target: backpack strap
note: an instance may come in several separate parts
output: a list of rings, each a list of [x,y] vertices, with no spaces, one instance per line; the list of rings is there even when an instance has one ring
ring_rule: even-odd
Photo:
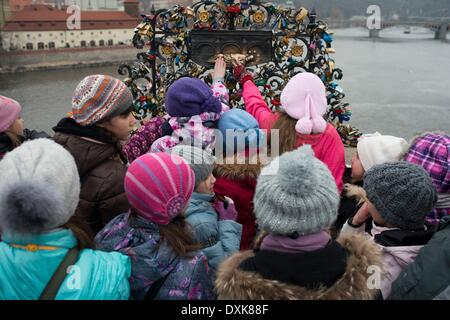
[[[73,247],[75,248],[70,249],[65,256],[59,265],[49,281],[39,297],[39,300],[54,300],[59,290],[62,283],[66,277],[67,273],[67,268],[70,266],[75,264],[78,259],[79,251],[77,247]]]
[[[156,297],[167,278],[169,276],[170,272],[163,277],[159,279],[152,284],[150,288],[147,292],[145,297],[144,300],[154,300]]]

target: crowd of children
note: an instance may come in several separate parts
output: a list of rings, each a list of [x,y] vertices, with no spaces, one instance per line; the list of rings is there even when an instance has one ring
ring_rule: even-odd
[[[402,138],[376,133],[360,137],[351,165],[352,184],[343,184],[345,167],[344,146],[335,128],[324,120],[327,104],[325,88],[321,80],[312,73],[301,73],[291,78],[281,93],[281,110],[274,112],[270,110],[246,68],[236,60],[232,75],[241,83],[244,106],[230,109],[224,80],[226,64],[220,55],[212,73],[213,84],[210,88],[201,80],[187,77],[176,80],[168,89],[165,98],[166,116],[152,118],[135,130],[132,93],[122,81],[106,75],[91,75],[82,80],[73,92],[71,112],[54,127],[54,136],[24,129],[20,103],[0,95],[0,299],[134,299],[138,300],[171,299],[193,300],[204,299],[450,299],[450,275],[448,265],[450,257],[450,135],[444,132],[426,132],[408,143]],[[270,149],[270,130],[279,130],[279,145]]]

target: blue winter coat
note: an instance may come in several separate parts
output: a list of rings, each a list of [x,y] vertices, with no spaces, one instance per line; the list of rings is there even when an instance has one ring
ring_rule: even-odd
[[[6,232],[2,236],[2,242],[0,242],[0,299],[17,300],[33,300],[38,298],[69,249],[77,245],[77,241],[71,230],[66,229],[57,229],[50,232],[38,235],[19,235]],[[62,284],[56,297],[57,300],[101,300],[106,299],[111,300],[128,299],[130,294],[129,278],[131,271],[130,261],[128,257],[119,253],[108,253],[84,248],[79,254],[78,260]],[[19,245],[35,244],[41,246],[57,247],[57,250],[39,250],[34,252],[12,246],[12,244]]]
[[[242,225],[232,220],[219,220],[218,215],[210,201],[213,199],[213,195],[194,192],[192,196],[186,212],[186,220],[191,226],[197,240],[202,246],[202,250],[207,257],[209,266],[215,271],[220,263],[226,258],[235,252],[239,251],[242,232]]]
[[[195,251],[188,257],[180,257],[166,241],[161,241],[159,230],[157,225],[143,218],[126,213],[118,216],[108,223],[96,236],[95,243],[97,248],[108,251],[119,251],[131,257],[132,269],[132,275],[130,280],[132,297],[139,300],[144,299],[152,284],[162,278],[167,276],[155,299],[186,300],[204,300],[215,299],[213,285],[206,258],[201,251]]]

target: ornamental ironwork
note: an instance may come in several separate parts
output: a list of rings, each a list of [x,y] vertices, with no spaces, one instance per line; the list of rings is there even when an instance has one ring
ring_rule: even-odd
[[[225,81],[230,93],[230,106],[243,108],[240,84],[232,77],[231,62],[234,54],[243,54],[247,56],[247,69],[253,73],[255,82],[270,108],[274,110],[280,107],[280,94],[288,80],[296,74],[302,72],[311,72],[319,76],[326,86],[329,108],[325,118],[336,127],[346,145],[355,145],[360,134],[358,130],[345,123],[350,120],[351,112],[348,103],[344,102],[345,94],[337,82],[342,79],[343,73],[331,56],[335,52],[331,45],[333,40],[332,33],[324,21],[318,20],[316,12],[302,7],[298,8],[279,6],[254,0],[248,1],[244,0],[238,1],[223,0],[215,1],[208,0],[197,2],[190,7],[176,5],[170,9],[161,9],[142,16],[142,22],[134,29],[133,44],[137,49],[145,50],[137,54],[137,59],[133,64],[121,64],[118,72],[126,77],[124,81],[131,89],[134,95],[135,115],[139,120],[158,115],[164,114],[164,98],[166,90],[174,80],[184,76],[198,77],[208,83],[212,81],[210,71],[217,55],[223,54],[229,68],[226,74]]]

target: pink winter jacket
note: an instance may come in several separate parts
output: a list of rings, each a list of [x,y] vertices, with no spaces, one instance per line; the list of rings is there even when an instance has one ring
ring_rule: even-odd
[[[387,300],[391,292],[392,283],[394,282],[405,267],[414,261],[423,245],[405,246],[399,246],[387,247],[378,245],[382,252],[383,268],[383,276],[381,277],[380,288],[384,300]],[[365,224],[358,228],[355,228],[349,225],[347,220],[340,233],[363,233],[368,237],[373,238],[378,234],[384,231],[391,230],[395,230],[392,228],[388,228],[377,226],[374,222],[372,225],[371,234],[365,232]]]
[[[339,192],[342,192],[343,183],[342,179],[345,168],[345,161],[344,146],[338,133],[332,125],[328,124],[325,132],[320,134],[302,135],[298,134],[297,142],[295,147],[297,148],[304,144],[310,144],[314,151],[316,157],[327,165],[331,172],[336,182]],[[258,122],[261,129],[270,130],[277,120],[280,115],[271,111],[262,97],[260,92],[256,85],[251,81],[246,81],[243,86],[243,95],[246,111],[250,113]]]

